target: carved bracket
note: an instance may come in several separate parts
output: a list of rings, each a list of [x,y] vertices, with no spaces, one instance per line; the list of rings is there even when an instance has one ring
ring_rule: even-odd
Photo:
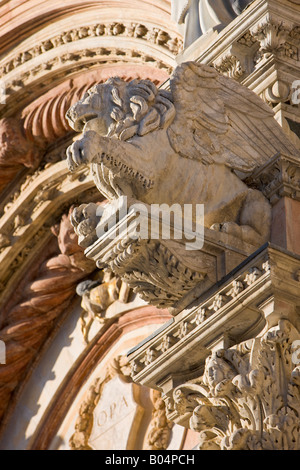
[[[96,262],[98,268],[108,270],[127,284],[147,302],[160,308],[170,308],[174,314],[187,305],[200,293],[208,289],[219,279],[232,269],[232,263],[240,262],[255,249],[252,245],[248,245],[229,235],[205,229],[204,245],[202,250],[186,250],[186,239],[150,239],[137,234],[142,220],[144,228],[150,224],[150,211],[146,214],[141,213],[137,218],[137,212],[129,210],[113,228],[113,238],[109,229],[101,238],[96,236],[97,219],[90,214],[97,206],[87,205],[75,210],[73,221],[79,236],[81,246],[86,246],[85,255]],[[88,228],[92,230],[87,232],[85,220],[80,222],[76,211],[85,212],[85,216],[88,220]],[[163,233],[163,220],[160,227],[160,233]],[[172,226],[168,228],[171,233],[175,230]]]

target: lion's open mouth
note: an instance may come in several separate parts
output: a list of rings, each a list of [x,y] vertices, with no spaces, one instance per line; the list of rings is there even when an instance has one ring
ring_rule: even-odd
[[[101,163],[109,169],[114,173],[118,172],[126,179],[135,180],[137,184],[147,190],[153,187],[154,183],[153,181],[143,175],[138,171],[117,160],[113,157],[102,152],[101,157]]]

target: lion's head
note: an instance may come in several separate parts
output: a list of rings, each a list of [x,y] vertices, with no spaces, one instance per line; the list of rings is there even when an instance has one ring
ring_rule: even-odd
[[[112,78],[103,84],[96,85],[89,90],[78,103],[77,103],[68,111],[67,116],[70,125],[75,131],[80,132],[88,130],[93,130],[102,136],[115,137],[121,140],[125,141],[135,136],[143,136],[155,130],[164,128],[170,125],[175,116],[175,109],[172,100],[172,96],[170,92],[163,90],[158,91],[155,85],[150,80],[134,80],[129,83],[119,78]]]

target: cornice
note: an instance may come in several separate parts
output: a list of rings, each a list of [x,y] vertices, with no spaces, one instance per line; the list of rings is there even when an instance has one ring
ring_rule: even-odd
[[[217,348],[227,348],[243,342],[258,335],[265,328],[274,326],[274,321],[279,320],[276,316],[268,318],[263,312],[263,305],[266,300],[271,298],[278,303],[287,302],[291,305],[298,303],[300,258],[285,251],[269,245],[257,252],[213,288],[213,292],[206,293],[178,315],[172,323],[129,353],[129,358],[132,365],[132,374],[135,381],[152,388],[162,390],[167,393],[169,389],[175,387],[184,381],[193,379],[200,376],[206,357]],[[290,313],[290,320],[297,323],[296,311]]]

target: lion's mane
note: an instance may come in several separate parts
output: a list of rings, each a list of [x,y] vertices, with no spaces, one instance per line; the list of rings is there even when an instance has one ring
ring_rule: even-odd
[[[111,91],[111,99],[113,106],[110,112],[110,116],[113,121],[109,128],[107,136],[116,138],[125,141],[136,136],[143,136],[158,129],[162,129],[168,127],[174,119],[176,113],[174,105],[172,101],[172,94],[165,90],[158,90],[154,84],[149,80],[134,80],[128,83],[119,78],[111,78],[103,85],[98,85],[94,87],[94,92],[101,93],[108,87]]]

